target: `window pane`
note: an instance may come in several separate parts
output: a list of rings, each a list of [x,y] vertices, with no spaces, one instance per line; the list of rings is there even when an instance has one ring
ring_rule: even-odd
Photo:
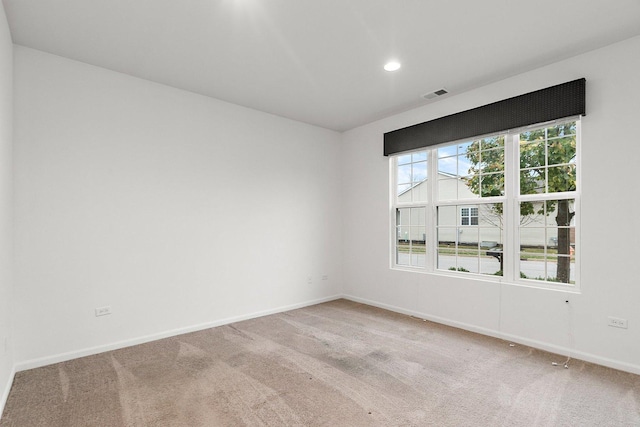
[[[426,265],[426,256],[424,252],[424,244],[415,247],[411,257],[411,265],[415,267],[420,267],[424,268]]]
[[[465,142],[462,142],[457,145],[458,149],[458,154],[461,155],[466,155],[469,150],[473,150],[472,146],[473,142],[474,141],[469,141]]]
[[[404,165],[398,166],[397,173],[397,180],[398,184],[407,183],[411,183],[412,181],[411,171],[412,169],[411,164],[406,164],[408,165]]]
[[[520,194],[538,194],[546,192],[546,169],[542,168],[538,169],[534,169],[521,171],[520,176]]]
[[[569,256],[559,255],[556,257],[556,281],[560,283],[567,283],[572,284],[576,282],[575,271],[575,256]],[[548,261],[553,263],[553,260]]]
[[[520,147],[520,168],[522,169],[540,167],[547,165],[546,164],[545,145],[544,140],[540,142],[526,143],[521,142]]]
[[[448,157],[444,158],[438,159],[438,170],[440,178],[444,178],[457,175],[458,168],[457,161],[457,157]]]
[[[409,232],[408,227],[397,227],[396,257],[396,263],[399,265],[410,265],[410,244],[408,238]]]
[[[412,254],[411,265],[418,267],[426,267],[426,249],[425,242],[426,238],[425,231],[424,227],[419,228],[417,227],[413,227],[413,237],[411,249]]]
[[[501,230],[499,227],[484,227],[480,229],[480,248],[488,250],[500,249],[502,245],[502,241]]]
[[[419,243],[423,243],[425,239],[425,232],[424,227],[411,227],[409,231],[409,235],[410,241],[412,243],[412,247]]]
[[[482,150],[486,150],[498,148],[503,148],[504,146],[504,135],[496,135],[498,136],[489,137],[485,138],[480,141],[480,147]]]
[[[479,262],[479,252],[477,248],[460,247],[458,248],[457,265],[457,271],[473,273],[480,273]]]
[[[482,163],[481,168],[484,173],[491,172],[504,171],[504,149],[491,149],[493,150],[482,151],[481,154]]]
[[[456,254],[457,250],[456,246],[457,232],[456,228],[444,227],[438,229],[437,268],[446,270],[457,267],[456,262]]]
[[[481,191],[481,177],[478,173],[464,178],[458,182],[465,185],[464,186],[460,185],[458,189],[458,199],[477,198]]]
[[[397,161],[398,165],[401,165],[406,164],[411,162],[412,156],[410,155],[400,155],[402,156],[398,156]]]
[[[550,241],[546,236],[546,232],[545,228],[536,228],[522,227],[520,231],[520,250],[523,252],[536,253],[534,252],[543,253]]]
[[[552,126],[547,129],[549,138],[561,136],[570,136],[576,134],[576,123],[577,122],[573,121]]]
[[[530,131],[522,132],[520,135],[520,140],[523,141],[528,141],[543,140],[545,136],[545,129],[543,128],[544,129],[539,129]]]
[[[426,223],[425,216],[426,215],[425,208],[412,208],[411,211],[411,225],[414,226],[419,226],[424,228]]]
[[[411,200],[411,193],[408,191],[412,188],[410,184],[401,184],[397,186],[397,190],[398,200],[401,202],[407,202]]]
[[[548,164],[551,165],[572,163],[576,157],[576,142],[575,135],[572,137],[563,137],[551,140],[548,145]]]
[[[457,155],[457,146],[455,145],[447,145],[449,146],[444,146],[438,149],[438,156],[439,158],[453,156]]]
[[[559,192],[576,191],[576,169],[575,165],[566,165],[564,166],[552,167],[548,168],[548,178],[549,192]]]
[[[414,186],[412,190],[412,200],[415,202],[423,202],[427,200],[428,184],[426,180]]]
[[[409,236],[410,231],[410,227],[408,226],[398,226],[397,229],[397,235],[398,241],[403,243],[407,245],[407,249],[410,241]]]
[[[482,197],[500,196],[504,195],[504,173],[495,173],[497,174],[481,175],[481,186],[480,193]],[[473,191],[476,193],[479,191]]]
[[[478,249],[478,240],[479,232],[477,227],[469,227],[467,228],[462,228],[458,230],[459,236],[458,240],[460,248],[473,248]]]
[[[472,167],[472,162],[467,159],[467,158],[463,156],[459,156],[458,159],[458,176],[468,176],[473,174],[474,173]]]
[[[422,152],[412,153],[412,162],[426,161],[427,159],[427,152],[426,151]]]
[[[457,225],[457,206],[442,206],[438,208],[438,226],[453,226]]]
[[[502,235],[500,227],[495,226],[493,227],[484,227],[479,229],[480,233],[479,237],[480,241],[480,273],[483,274],[496,275],[501,276],[503,268]]]
[[[547,200],[544,204],[545,225],[549,227],[555,227],[559,226],[564,227],[575,225],[575,206],[574,199],[566,199],[564,200]]]
[[[504,212],[502,203],[493,203],[489,204],[483,204],[478,207],[478,215],[479,225],[482,227],[494,227],[502,230],[504,223],[503,218]],[[501,243],[501,239],[499,242]]]
[[[427,177],[427,163],[425,162],[421,162],[417,163],[413,163],[413,175],[412,182],[419,182],[425,180]]]
[[[457,199],[458,179],[438,179],[438,200],[452,200]]]
[[[520,253],[520,277],[524,279],[543,280],[547,277],[546,262],[545,263],[546,258],[544,253]]]
[[[396,225],[401,226],[407,226],[407,227],[411,225],[411,209],[409,208],[401,208],[396,210]]]

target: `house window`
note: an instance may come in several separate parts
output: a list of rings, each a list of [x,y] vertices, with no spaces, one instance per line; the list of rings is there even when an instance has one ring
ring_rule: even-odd
[[[473,207],[471,208],[467,207],[463,207],[461,210],[461,225],[478,225],[478,208]]]
[[[576,285],[577,277],[579,185],[578,181],[579,119],[570,119],[438,146],[411,153],[406,153],[392,158],[393,181],[392,216],[394,235],[392,267],[482,275],[502,276],[501,280],[551,287]]]

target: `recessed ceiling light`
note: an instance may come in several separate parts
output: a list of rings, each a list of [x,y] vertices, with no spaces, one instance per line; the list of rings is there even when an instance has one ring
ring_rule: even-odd
[[[399,62],[395,61],[390,61],[384,65],[384,69],[387,71],[395,71],[399,69],[400,69],[401,65]]]

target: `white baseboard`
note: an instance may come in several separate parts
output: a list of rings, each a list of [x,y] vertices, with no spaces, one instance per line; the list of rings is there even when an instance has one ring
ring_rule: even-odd
[[[623,362],[555,345],[515,335],[507,334],[494,330],[460,322],[407,309],[375,301],[348,295],[342,295],[342,298],[352,301],[373,306],[391,311],[416,317],[453,327],[501,339],[511,342],[562,355],[571,355],[571,358],[581,360],[615,369],[640,375],[640,365]]]
[[[0,398],[0,419],[4,411],[5,406],[15,377],[16,372],[16,368],[14,364],[10,373],[7,383],[4,387],[4,389]]]
[[[209,322],[171,330],[107,344],[44,357],[20,362],[15,365],[14,372],[22,371],[49,365],[74,359],[132,346],[179,335],[225,325],[237,322],[296,309],[331,301],[342,298],[341,294],[332,296],[256,312],[244,315],[221,319]]]
[[[570,354],[572,358],[578,359],[604,366],[640,375],[640,365],[623,362],[535,340],[469,324],[400,307],[350,295],[336,295],[323,298],[243,315],[172,330],[108,344],[25,361],[15,364],[11,378],[12,381],[16,372],[35,368],[113,350],[140,344],[161,339],[264,316],[305,307],[342,298],[391,311],[421,318],[438,323],[524,345],[562,355]],[[11,382],[3,394],[1,403],[3,408],[10,389]]]

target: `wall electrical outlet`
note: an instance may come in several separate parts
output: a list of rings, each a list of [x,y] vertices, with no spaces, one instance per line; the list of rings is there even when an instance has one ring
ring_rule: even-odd
[[[614,327],[627,329],[628,328],[627,321],[626,319],[612,317],[608,317],[608,325]]]
[[[95,316],[97,317],[101,316],[110,315],[111,313],[111,307],[109,306],[104,306],[106,307],[95,308]]]

